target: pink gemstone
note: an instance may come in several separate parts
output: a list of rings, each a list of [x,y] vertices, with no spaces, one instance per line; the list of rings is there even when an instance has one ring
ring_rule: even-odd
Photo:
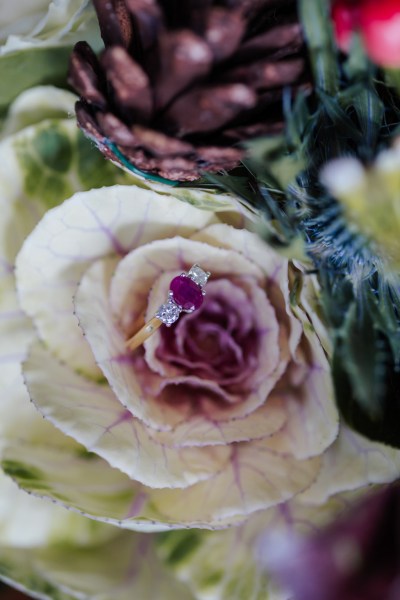
[[[183,275],[181,275],[176,277],[171,281],[170,288],[173,294],[174,301],[185,310],[191,311],[199,308],[203,302],[203,295],[200,286],[191,279]]]

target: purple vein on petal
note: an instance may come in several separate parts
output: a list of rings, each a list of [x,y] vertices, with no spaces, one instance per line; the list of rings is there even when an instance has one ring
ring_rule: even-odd
[[[107,359],[110,363],[125,364],[129,364],[133,366],[135,362],[131,354],[119,354],[121,355],[114,356]]]
[[[107,227],[103,224],[99,218],[98,214],[93,210],[86,204],[85,205],[87,210],[91,214],[95,221],[99,226],[100,231],[103,232],[110,241],[115,252],[119,255],[123,257],[128,253],[128,249],[123,246],[114,234],[109,227]],[[117,214],[114,220],[117,220],[119,215]]]
[[[142,220],[136,229],[132,238],[128,246],[132,249],[137,247],[138,246],[141,239],[145,230],[148,218],[148,214],[150,209],[150,203],[149,201],[146,205],[145,209],[145,213]]]
[[[234,481],[237,488],[244,508],[246,505],[245,496],[240,477],[240,468],[238,458],[238,448],[235,444],[232,451],[231,460],[232,469],[234,477]]]
[[[108,433],[109,432],[115,427],[116,427],[124,422],[128,422],[132,419],[132,415],[128,410],[124,410],[115,421],[108,426],[104,429],[104,433]]]
[[[9,275],[13,273],[14,271],[14,265],[8,261],[4,258],[0,258],[0,267],[4,272],[7,275]]]
[[[318,406],[325,418],[330,418],[327,414],[327,409],[323,402],[319,400],[319,396],[315,381],[314,374],[319,375],[328,375],[325,369],[319,365],[311,364],[309,372],[306,376],[305,380],[303,384],[304,386],[307,382],[310,386],[310,389],[312,394],[316,400]]]
[[[126,514],[125,519],[133,518],[139,516],[143,510],[148,500],[148,496],[145,492],[140,492],[135,498]]]
[[[378,447],[366,448],[362,446],[361,442],[357,440],[356,436],[348,429],[344,428],[343,430],[343,434],[347,439],[350,445],[360,454],[365,455],[367,461],[369,460],[367,455],[376,455],[380,456],[387,461],[392,463],[392,465],[396,470],[396,464],[394,460],[389,458],[389,457],[383,450],[383,448]]]

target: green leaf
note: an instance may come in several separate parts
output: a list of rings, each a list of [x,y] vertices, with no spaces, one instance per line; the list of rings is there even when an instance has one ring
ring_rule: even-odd
[[[400,283],[398,275],[389,275],[378,277],[377,294],[370,294],[370,301],[369,306],[372,317],[376,322],[380,328],[387,336],[393,355],[395,364],[400,364],[400,325],[399,318],[400,296]]]
[[[338,72],[335,49],[334,49],[331,21],[329,11],[329,4],[324,0],[299,0],[299,11],[304,30],[314,75],[315,82],[317,87],[334,96],[338,89]]]
[[[370,439],[382,442],[400,448],[400,440],[398,432],[398,425],[400,417],[400,400],[398,393],[400,386],[400,374],[393,361],[388,338],[379,331],[376,320],[372,319],[364,303],[364,311],[360,315],[361,306],[353,303],[347,313],[345,320],[336,340],[332,367],[337,401],[342,414],[350,426]]]
[[[71,47],[69,46],[49,47],[35,47],[28,50],[20,50],[0,56],[0,79],[2,83],[0,89],[0,114],[4,113],[10,103],[23,91],[34,86],[48,84],[66,86],[66,75]]]
[[[377,421],[382,419],[382,402],[385,392],[385,381],[387,357],[384,351],[383,342],[374,322],[362,307],[353,304],[348,311],[340,334],[341,340],[341,354],[344,367],[350,379],[355,396],[363,409],[371,419]]]
[[[353,106],[356,112],[364,140],[365,145],[369,150],[371,154],[380,133],[385,110],[384,104],[373,87],[368,84],[363,83],[352,86],[346,88],[338,95],[338,99],[343,108],[347,108]]]
[[[383,415],[381,420],[373,418],[363,408],[355,396],[353,388],[353,383],[348,374],[341,356],[337,351],[334,356],[333,365],[333,373],[337,399],[341,412],[345,419],[351,427],[371,440],[375,440],[396,448],[400,447],[398,427],[400,416],[400,410],[398,394],[400,387],[400,375],[392,370],[388,378],[388,387],[385,397],[382,402],[382,411]]]
[[[318,95],[328,116],[341,136],[354,140],[357,144],[361,142],[363,138],[361,133],[352,120],[341,107],[337,99],[328,95],[322,91],[317,91]]]
[[[251,172],[255,172],[259,180],[282,192],[286,191],[289,185],[293,183],[296,177],[306,166],[302,155],[288,148],[286,140],[284,136],[277,136],[273,137],[266,137],[251,141],[247,146],[249,153],[249,158],[244,162]]]
[[[286,134],[288,146],[295,149],[299,152],[303,149],[305,140],[304,134],[311,121],[310,111],[307,102],[307,97],[305,93],[298,93],[290,110],[285,110],[286,128]]]

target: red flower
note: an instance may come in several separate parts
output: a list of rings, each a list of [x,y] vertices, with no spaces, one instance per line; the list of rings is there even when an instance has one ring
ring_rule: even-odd
[[[342,51],[348,52],[350,48],[351,36],[354,31],[359,31],[361,35],[366,51],[372,61],[382,66],[389,67],[400,67],[400,0],[338,0],[333,3],[332,10],[332,17],[337,44]]]
[[[349,52],[351,43],[351,38],[354,30],[358,29],[360,20],[360,4],[359,0],[336,0],[332,7],[332,17],[334,28],[335,37],[338,47],[344,52]]]
[[[360,12],[360,25],[363,39],[366,50],[371,59],[377,64],[388,67],[400,67],[400,2],[397,0],[364,0]]]

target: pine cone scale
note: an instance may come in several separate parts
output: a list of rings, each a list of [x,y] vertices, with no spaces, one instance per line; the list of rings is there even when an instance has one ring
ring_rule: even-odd
[[[102,57],[101,63],[108,75],[109,82],[110,82],[119,105],[124,108],[132,110],[138,118],[147,120],[151,117],[153,110],[153,98],[148,77],[138,64],[132,59],[124,48],[120,46],[115,46],[106,50]]]
[[[256,103],[256,96],[250,88],[241,84],[227,85],[196,89],[177,100],[166,113],[164,119],[167,124],[173,128],[175,134],[179,137],[218,130],[229,122],[239,114],[243,108],[252,108]]]
[[[108,145],[103,131],[100,127],[98,121],[94,119],[87,109],[87,106],[84,102],[78,101],[75,107],[76,115],[79,123],[86,136],[94,142],[107,159],[118,162],[115,158],[113,150]]]
[[[132,24],[129,12],[126,6],[125,0],[92,0],[98,17],[101,34],[106,46],[121,45],[129,47],[132,37]]]
[[[300,24],[295,23],[293,24],[287,24],[276,27],[272,30],[254,37],[243,43],[236,56],[238,61],[242,61],[247,59],[251,59],[255,56],[260,56],[260,53],[268,53],[268,56],[274,56],[279,52],[286,51],[286,54],[295,54],[300,50],[303,44],[303,39]]]
[[[93,104],[103,109],[108,105],[104,94],[102,90],[102,85],[100,79],[100,66],[96,56],[90,47],[86,42],[80,42],[76,45],[70,60],[70,83],[76,89],[80,95],[84,97],[89,104]]]
[[[126,146],[137,147],[138,145],[137,141],[132,131],[120,120],[111,113],[99,113],[97,116],[97,120],[101,131],[104,133],[106,138],[114,140],[115,144]]]
[[[188,143],[168,136],[159,132],[139,126],[134,126],[132,130],[136,140],[137,147],[143,148],[157,157],[176,156],[189,156],[194,154],[194,147]]]
[[[207,74],[212,63],[212,54],[208,45],[198,36],[189,30],[181,30],[181,31],[163,35],[160,38],[160,53],[161,61],[159,73],[155,81],[155,85],[156,105],[158,109],[162,109],[176,96],[195,81]]]
[[[138,40],[142,51],[146,51],[153,46],[162,30],[163,24],[162,12],[156,1],[152,0],[126,0],[126,5],[133,21],[133,34]]]
[[[255,90],[264,90],[277,87],[281,87],[294,81],[300,76],[304,68],[304,60],[297,58],[291,60],[273,61],[267,60],[254,63],[249,67],[245,66],[236,68],[231,71],[227,71],[223,78],[228,81],[239,81],[250,86]]]
[[[225,60],[234,54],[238,48],[245,32],[245,23],[238,12],[234,12],[217,7],[210,11],[210,13],[205,31],[204,36],[213,54],[215,61],[218,62]]]

